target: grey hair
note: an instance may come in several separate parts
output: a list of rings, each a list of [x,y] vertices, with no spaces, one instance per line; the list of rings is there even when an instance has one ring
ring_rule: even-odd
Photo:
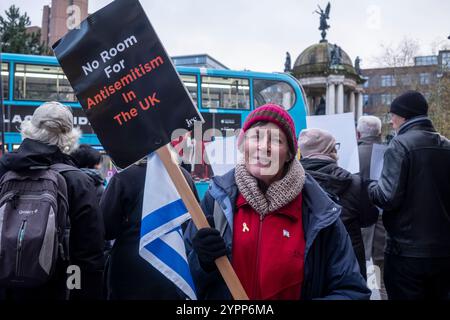
[[[375,136],[379,136],[381,133],[381,129],[382,125],[381,121],[378,117],[372,116],[362,116],[358,119],[357,130],[361,136],[362,137]]]
[[[78,143],[82,133],[80,129],[73,127],[73,116],[71,110],[66,106],[58,102],[53,101],[44,103],[35,110],[31,119],[23,121],[20,128],[20,132],[23,139],[27,138],[51,145],[55,145],[64,153],[69,154],[78,147]]]

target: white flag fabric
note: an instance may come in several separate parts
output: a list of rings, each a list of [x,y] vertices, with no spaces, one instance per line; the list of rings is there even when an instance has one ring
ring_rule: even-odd
[[[196,299],[195,289],[186,256],[184,243],[182,235],[181,224],[191,218],[190,215],[179,195],[157,153],[152,153],[148,158],[144,194],[139,251],[139,255],[148,262],[170,280],[179,288],[192,300]]]

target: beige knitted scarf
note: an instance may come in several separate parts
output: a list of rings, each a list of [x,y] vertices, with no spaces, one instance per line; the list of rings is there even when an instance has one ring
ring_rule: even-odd
[[[244,164],[237,164],[235,171],[235,178],[238,189],[249,205],[263,217],[267,214],[283,207],[296,198],[300,193],[302,191],[305,180],[305,171],[298,160],[294,159],[289,165],[287,172],[283,178],[272,183],[268,188],[265,195],[258,186],[258,180],[248,172]]]

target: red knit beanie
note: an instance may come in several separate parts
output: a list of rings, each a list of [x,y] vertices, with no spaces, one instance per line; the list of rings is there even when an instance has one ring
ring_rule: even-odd
[[[287,111],[283,108],[277,105],[273,104],[266,104],[252,111],[247,117],[243,125],[242,131],[239,140],[239,144],[241,143],[244,135],[246,131],[250,128],[256,123],[261,121],[274,123],[276,125],[283,131],[286,136],[288,140],[289,145],[289,149],[292,155],[295,155],[297,152],[297,143],[295,127],[294,121]]]

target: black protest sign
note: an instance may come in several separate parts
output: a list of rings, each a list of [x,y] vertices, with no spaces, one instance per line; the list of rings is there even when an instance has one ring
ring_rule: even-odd
[[[194,121],[200,121],[201,118],[171,61],[141,6],[138,0],[122,1],[113,2],[84,20],[78,29],[71,30],[63,38],[53,45],[53,50],[74,90],[93,128],[104,148],[119,167],[125,167],[170,142],[172,133],[176,129],[192,130]]]

